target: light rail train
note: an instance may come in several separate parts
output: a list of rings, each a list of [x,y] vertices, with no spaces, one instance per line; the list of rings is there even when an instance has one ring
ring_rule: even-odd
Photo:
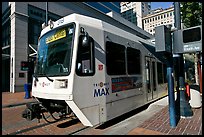
[[[92,126],[99,125],[103,123],[144,105],[150,102],[167,95],[166,67],[165,56],[161,53],[156,53],[154,44],[148,41],[119,28],[98,19],[77,14],[71,14],[54,22],[50,22],[48,26],[42,30],[39,40],[37,57],[35,67],[32,86],[32,96],[36,99],[38,103],[32,103],[28,104],[22,115],[26,119],[31,120],[35,118],[39,119],[43,117],[46,119],[43,113],[48,112],[56,121],[65,115],[72,114],[78,118],[84,126]],[[55,113],[60,114],[59,118],[56,117]]]

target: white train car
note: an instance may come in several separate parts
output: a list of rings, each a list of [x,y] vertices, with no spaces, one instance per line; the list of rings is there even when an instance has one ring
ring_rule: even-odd
[[[42,30],[38,46],[38,55],[32,85],[32,96],[40,103],[27,105],[28,107],[23,113],[23,117],[31,120],[35,118],[40,119],[43,112],[46,111],[50,112],[51,114],[56,112],[66,114],[74,113],[84,126],[92,126],[101,124],[112,119],[137,108],[145,104],[167,95],[167,86],[165,78],[165,74],[166,68],[162,54],[155,53],[153,44],[141,38],[121,29],[100,20],[82,15],[76,14],[71,14],[55,22],[50,22],[49,26]]]

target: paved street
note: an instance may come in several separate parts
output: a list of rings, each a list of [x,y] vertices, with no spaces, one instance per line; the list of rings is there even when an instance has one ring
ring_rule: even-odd
[[[75,131],[80,129],[85,128],[78,120],[74,120],[68,119],[53,123],[52,124],[46,123],[42,118],[39,124],[37,120],[29,121],[27,121],[27,120],[21,117],[22,112],[25,108],[25,104],[24,106],[20,106],[8,108],[3,108],[2,111],[2,134],[5,135],[66,135],[70,134]]]

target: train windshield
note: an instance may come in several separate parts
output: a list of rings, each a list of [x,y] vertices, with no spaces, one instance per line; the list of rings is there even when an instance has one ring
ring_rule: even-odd
[[[38,53],[35,71],[35,76],[62,76],[69,75],[71,66],[71,59],[73,44],[74,33],[75,29],[75,25],[74,24],[70,24],[63,27],[55,29],[45,34],[45,35],[41,37],[38,46]]]

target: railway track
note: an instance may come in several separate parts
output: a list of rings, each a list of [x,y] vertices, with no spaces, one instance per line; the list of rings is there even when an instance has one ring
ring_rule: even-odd
[[[48,123],[43,119],[40,120],[40,124],[37,119],[31,121],[27,121],[27,120],[21,117],[21,113],[25,106],[19,106],[17,107],[6,108],[2,109],[2,120],[3,118],[2,125],[2,134],[5,135],[71,135],[76,134],[79,132],[83,132],[84,130],[92,128],[93,127],[87,127],[83,126],[81,122],[77,119],[79,118],[69,117],[67,117],[60,120],[52,123]],[[15,116],[14,114],[15,112]]]

